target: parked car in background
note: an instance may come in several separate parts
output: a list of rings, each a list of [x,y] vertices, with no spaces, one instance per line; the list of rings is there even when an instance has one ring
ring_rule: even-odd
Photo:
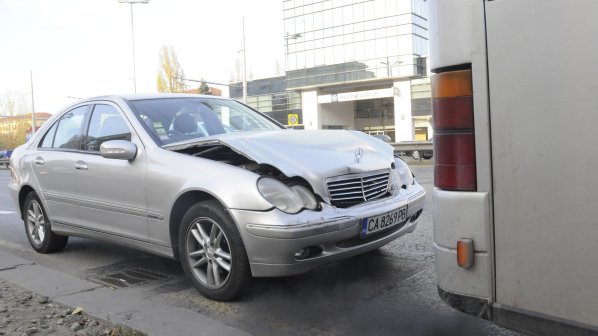
[[[2,150],[4,151],[0,151],[0,166],[5,165],[3,166],[8,167],[10,163],[10,157],[12,153],[12,150]]]
[[[391,141],[391,140],[390,136],[383,134],[371,134],[371,136],[382,141],[386,143],[390,143]]]
[[[405,156],[410,157],[416,160],[424,159],[428,160],[433,158],[433,139],[426,141],[404,141],[394,144],[395,149],[395,153],[401,156]]]
[[[2,150],[4,151],[0,151],[0,158],[10,158],[12,154],[13,151],[11,150]]]
[[[180,260],[184,270],[199,292],[211,299],[229,300],[238,296],[250,277],[285,276],[305,272],[324,263],[376,249],[414,230],[423,209],[425,192],[404,162],[393,155],[392,147],[362,132],[348,131],[310,131],[288,130],[273,120],[233,100],[197,95],[131,95],[98,97],[79,102],[58,113],[26,144],[16,149],[13,155],[11,194],[21,213],[31,246],[40,253],[59,251],[67,244],[68,236],[78,236],[118,243]]]
[[[420,150],[418,154],[424,159],[428,160],[433,158],[433,149],[429,149],[431,150]],[[432,138],[428,139],[428,142],[432,144],[433,147],[434,140],[433,136]]]

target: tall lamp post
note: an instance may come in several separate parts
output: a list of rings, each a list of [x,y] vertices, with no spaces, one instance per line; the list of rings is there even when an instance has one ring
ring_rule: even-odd
[[[36,119],[35,114],[34,99],[33,82],[33,78],[32,71],[30,71],[30,77],[31,91],[31,95],[32,115],[32,121],[31,135],[32,137],[36,130]]]
[[[126,3],[130,4],[131,21],[132,43],[132,47],[133,69],[133,77],[134,91],[136,94],[136,70],[135,49],[134,26],[133,5],[136,4],[145,4],[149,3],[149,0],[118,0],[120,4],[121,3]]]
[[[244,16],[243,18],[242,23],[242,27],[243,47],[243,73],[244,71],[243,78],[243,102],[247,104],[247,73],[246,52],[245,35],[245,31]]]

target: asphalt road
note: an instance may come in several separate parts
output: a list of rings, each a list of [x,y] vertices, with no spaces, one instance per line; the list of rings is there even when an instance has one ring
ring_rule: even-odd
[[[254,335],[490,335],[514,335],[518,334],[454,310],[439,300],[435,280],[432,240],[431,198],[433,171],[432,165],[413,165],[413,169],[419,182],[428,192],[425,208],[417,230],[374,252],[321,267],[306,274],[284,278],[254,279],[246,295],[237,302],[221,303],[206,300],[194,290],[177,262],[119,246],[83,239],[71,239],[64,252],[48,255],[33,253],[26,238],[22,222],[18,217],[7,189],[9,174],[8,170],[0,169],[0,249],[44,266],[85,279],[97,279],[101,276],[133,268],[164,274],[168,278],[116,290],[121,291],[136,291],[158,299],[167,315],[169,307],[184,307]]]

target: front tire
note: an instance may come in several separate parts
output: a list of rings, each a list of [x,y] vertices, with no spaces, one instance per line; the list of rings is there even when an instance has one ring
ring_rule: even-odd
[[[245,248],[237,228],[231,217],[217,201],[205,201],[196,204],[189,209],[183,218],[179,230],[179,253],[182,265],[186,274],[193,282],[196,289],[207,298],[219,301],[229,301],[238,297],[250,279],[250,270]]]
[[[63,236],[55,234],[51,231],[50,221],[36,192],[32,191],[26,196],[23,206],[23,217],[26,233],[31,246],[39,253],[51,253],[63,250],[68,241],[68,236]]]

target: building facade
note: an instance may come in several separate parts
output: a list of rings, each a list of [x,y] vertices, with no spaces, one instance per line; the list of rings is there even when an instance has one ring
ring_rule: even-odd
[[[305,129],[353,129],[372,134],[387,134],[393,141],[426,140],[432,137],[430,87],[427,73],[428,37],[427,0],[283,0],[286,61],[286,89],[300,93],[302,114],[300,118]]]
[[[392,141],[427,140],[433,136],[431,124],[431,90],[427,66],[428,44],[427,0],[283,0],[286,76],[249,81],[247,104],[289,127],[311,129],[347,129],[358,130],[371,134],[388,135]],[[241,100],[242,95],[242,83],[234,83],[230,88],[230,97]]]

